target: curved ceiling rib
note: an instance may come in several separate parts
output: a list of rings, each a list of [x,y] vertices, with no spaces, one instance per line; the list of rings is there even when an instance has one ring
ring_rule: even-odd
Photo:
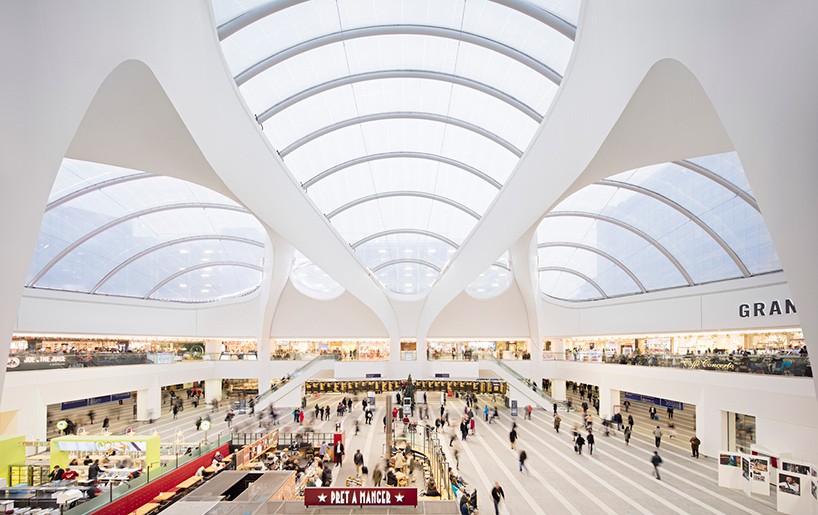
[[[480,219],[480,215],[471,209],[447,197],[431,193],[419,191],[392,191],[373,194],[355,199],[337,208],[325,216],[330,220],[337,215],[349,209],[364,203],[387,198],[402,197],[411,197],[427,199],[443,203],[460,210],[478,220]]]
[[[26,286],[32,287],[52,268],[62,259],[90,239],[116,226],[139,217],[166,211],[182,209],[215,209],[242,212],[247,213],[245,209],[239,206],[225,204],[207,203],[196,202],[194,203],[187,203],[157,206],[139,211],[134,212],[113,220],[91,231],[68,246],[50,260],[34,277]]]
[[[263,248],[265,244],[251,239],[227,235],[198,235],[165,241],[135,254],[122,262],[110,271],[91,289],[89,293],[94,294],[109,280],[115,275],[132,263],[154,252],[179,244],[200,241],[229,241],[243,243]]]
[[[217,31],[219,40],[222,41],[244,28],[268,16],[293,6],[303,3],[309,0],[270,0],[218,26]],[[523,0],[489,0],[495,3],[524,14],[550,27],[573,41],[576,36],[576,26],[546,10],[533,5]]]
[[[371,268],[372,272],[376,272],[387,267],[400,264],[409,263],[419,264],[420,265],[434,270],[439,273],[441,272],[441,268],[434,264],[428,261],[420,259],[414,258],[399,258],[401,259],[396,259],[385,262]]]
[[[604,299],[609,298],[602,288],[590,277],[574,269],[556,266],[548,266],[539,268],[538,269],[539,272],[544,272],[548,271],[561,272],[567,273],[573,275],[582,279],[596,289]]]
[[[220,262],[210,262],[197,264],[183,269],[172,274],[155,285],[143,298],[147,300],[157,291],[170,282],[175,279],[190,272],[209,267],[219,267],[228,266],[252,269],[263,273],[263,267],[242,262],[232,261],[222,261]]]
[[[713,181],[732,192],[743,200],[755,210],[760,212],[760,209],[755,198],[746,191],[735,184],[714,172],[706,168],[691,161],[685,160],[673,161],[674,164],[701,175]]]
[[[596,254],[612,263],[626,273],[636,285],[642,293],[646,293],[647,290],[635,274],[626,265],[616,258],[598,248],[578,243],[558,241],[560,242],[548,242],[538,244],[538,248],[566,247],[584,250]]]
[[[102,189],[107,187],[125,183],[136,180],[158,177],[154,175],[140,172],[119,177],[96,183],[77,190],[59,198],[47,204],[45,212],[52,210],[70,201],[80,197],[88,193]]]
[[[750,273],[747,267],[733,249],[723,240],[719,234],[715,231],[706,223],[693,213],[681,205],[665,196],[647,188],[629,183],[615,180],[605,179],[595,183],[601,185],[620,188],[632,191],[636,193],[648,196],[670,207],[689,219],[707,233],[730,257],[741,272],[744,277],[750,277]]]
[[[376,113],[339,121],[317,130],[298,139],[279,152],[282,158],[304,145],[318,138],[338,130],[355,125],[376,121],[400,119],[423,120],[438,122],[453,125],[475,133],[488,139],[508,150],[518,157],[522,157],[523,151],[495,133],[463,120],[434,113],[407,111],[395,111],[391,112]]]
[[[398,78],[403,79],[422,79],[446,82],[470,88],[491,96],[517,109],[539,124],[543,118],[537,111],[515,97],[487,84],[458,75],[429,70],[405,69],[394,69],[390,70],[380,70],[360,73],[337,78],[312,86],[289,97],[268,108],[257,116],[258,123],[263,124],[270,118],[296,103],[326,91],[339,87],[367,81]]]
[[[376,36],[395,35],[418,35],[444,38],[473,44],[506,56],[535,71],[557,85],[561,84],[562,76],[548,65],[527,54],[496,40],[472,33],[440,26],[407,24],[394,24],[362,27],[325,34],[299,43],[269,56],[253,64],[234,77],[236,84],[240,86],[272,67],[300,54],[325,46],[354,39]]]
[[[612,217],[594,213],[577,211],[558,211],[547,214],[544,218],[565,217],[572,217],[587,218],[605,222],[618,226],[638,236],[648,242],[663,254],[674,266],[684,278],[687,283],[691,286],[695,284],[690,275],[672,253],[657,240],[643,231],[621,220]]]
[[[437,233],[431,231],[419,229],[405,228],[401,229],[394,229],[378,232],[365,237],[351,244],[351,248],[355,249],[366,243],[386,236],[402,234],[413,234],[428,237],[442,242],[454,248],[459,248],[459,246],[456,242]]]
[[[400,158],[423,159],[435,161],[459,168],[487,182],[499,190],[503,185],[483,172],[471,166],[456,160],[439,155],[421,152],[399,152],[389,152],[367,155],[344,162],[334,166],[322,172],[311,178],[302,184],[303,189],[307,189],[322,180],[336,173],[345,169],[356,165],[379,160]]]

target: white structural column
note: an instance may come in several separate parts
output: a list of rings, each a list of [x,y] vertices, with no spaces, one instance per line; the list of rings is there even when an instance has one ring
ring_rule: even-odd
[[[47,435],[47,405],[43,402],[38,389],[37,389],[28,396],[27,401],[17,410],[12,412],[12,419],[10,423],[2,434],[9,434],[24,435],[29,438],[36,440],[45,440]],[[56,424],[57,420],[53,420],[51,424]]]
[[[161,388],[158,380],[151,385],[146,389],[137,390],[137,420],[142,421],[157,419],[161,416]]]
[[[620,404],[620,390],[611,388],[603,384],[599,384],[599,411],[601,416],[605,418],[609,418],[613,415],[615,406]]]
[[[205,353],[209,358],[218,359],[217,355],[222,352],[222,341],[217,339],[207,339],[204,341],[205,347]]]
[[[268,228],[267,232],[271,243],[267,245],[265,258],[264,275],[265,280],[262,287],[259,311],[260,322],[257,339],[258,393],[262,393],[269,389],[272,381],[271,352],[271,331],[272,323],[280,298],[289,278],[294,252],[293,247],[277,234]]]
[[[563,401],[567,400],[567,387],[565,379],[560,379],[554,378],[550,380],[551,382],[551,396],[557,401]]]
[[[712,457],[718,456],[719,451],[728,450],[727,431],[727,412],[720,410],[706,395],[702,395],[695,407],[696,435],[701,441],[700,454]]]
[[[206,402],[211,402],[214,400],[220,401],[222,398],[222,378],[216,378],[214,379],[206,379],[205,382],[204,390]]]

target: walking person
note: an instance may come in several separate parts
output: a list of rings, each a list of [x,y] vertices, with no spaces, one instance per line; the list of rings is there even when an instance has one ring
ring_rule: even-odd
[[[517,435],[516,429],[512,428],[512,429],[509,434],[510,446],[512,450],[516,449],[516,445]]]
[[[559,433],[560,423],[561,425],[561,419],[559,415],[557,414],[556,413],[554,420],[554,428],[557,434]]]
[[[668,419],[673,419],[674,411],[674,410],[672,407],[668,407],[667,409],[667,413]]]
[[[699,459],[699,447],[701,443],[700,439],[695,435],[690,439],[691,448],[692,452],[692,457]]]
[[[504,500],[504,492],[502,488],[499,483],[500,482],[495,482],[494,488],[491,491],[491,495],[493,502],[495,510],[495,515],[499,515],[499,504],[501,500]]]
[[[553,413],[555,417],[557,415],[557,411],[558,407],[556,402],[554,402],[553,405]]]
[[[342,466],[342,464],[344,453],[344,445],[339,440],[334,446],[334,460],[335,466]]]
[[[197,432],[198,430],[199,432],[202,421],[203,421],[201,416],[199,416],[195,421],[195,426]]]
[[[528,471],[529,473],[528,469],[525,464],[527,457],[525,450],[521,450],[519,454],[519,469],[522,474],[524,467],[527,473]]]
[[[657,449],[660,447],[662,436],[663,435],[660,426],[657,425],[653,432],[653,434],[655,438],[655,445]]]
[[[651,458],[651,462],[654,468],[654,474],[657,480],[661,480],[658,468],[662,462],[662,458],[659,456],[658,451],[654,451],[654,455]]]
[[[631,431],[632,431],[634,424],[634,420],[632,415],[630,413],[628,416],[628,425]]]
[[[364,464],[364,458],[359,448],[353,456],[353,462],[356,468],[356,475],[361,476],[362,471]]]
[[[102,429],[106,430],[109,429],[110,420],[108,416],[106,416],[103,420],[102,425]]]
[[[590,430],[587,435],[586,439],[588,446],[590,455],[593,455],[594,446],[595,442],[595,438],[592,432]]]
[[[631,437],[632,431],[630,427],[631,426],[626,426],[624,430],[624,438],[626,445],[630,445],[629,444]]]
[[[380,487],[381,482],[383,475],[381,470],[379,464],[376,464],[373,470],[372,474],[373,486],[378,487]]]
[[[577,434],[574,447],[576,452],[580,455],[582,455],[582,449],[585,443],[585,439],[583,438],[581,434]]]

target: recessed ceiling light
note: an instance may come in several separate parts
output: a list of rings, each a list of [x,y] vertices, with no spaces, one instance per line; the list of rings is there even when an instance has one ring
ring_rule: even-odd
[[[208,293],[211,291],[208,289],[200,289],[201,293]]]
[[[432,248],[428,249],[427,250],[428,253],[432,253],[432,254],[436,253],[436,249]]]
[[[485,289],[483,288],[478,288],[477,291],[480,292],[485,292]]]
[[[455,253],[456,249],[451,248],[446,251],[450,254],[451,254]]]
[[[202,257],[201,260],[203,262],[207,262],[211,261],[211,259],[206,257]]]
[[[385,249],[378,249],[378,252],[382,254],[388,253],[387,252],[387,250]]]
[[[183,283],[182,283],[178,285],[180,286],[179,287],[183,288],[187,288],[187,284]]]
[[[492,283],[491,286],[494,287],[499,287],[499,283]]]
[[[404,253],[412,253],[414,252],[413,249],[409,248],[405,249],[404,248]]]
[[[189,250],[187,249],[180,249],[179,252],[181,254],[188,254],[189,252]]]
[[[212,254],[214,251],[211,249],[207,249],[203,251],[205,252],[203,253],[208,254]]]
[[[202,272],[201,277],[205,278],[210,277],[210,274],[208,273],[203,273]]]

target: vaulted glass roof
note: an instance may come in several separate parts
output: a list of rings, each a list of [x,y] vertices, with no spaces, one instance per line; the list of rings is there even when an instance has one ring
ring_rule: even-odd
[[[205,302],[244,295],[257,289],[261,282],[266,236],[261,224],[244,209],[231,200],[206,188],[180,180],[102,164],[64,159],[49,198],[26,283],[27,287],[180,302]]]
[[[580,0],[272,0],[264,1],[212,0],[224,56],[247,105],[295,178],[382,285],[394,293],[417,294],[428,291],[448,264],[452,254],[473,229],[515,167],[551,103],[571,55]]]
[[[643,167],[618,174],[584,188],[564,200],[545,217],[538,228],[539,283],[542,294],[571,301],[594,300],[756,275],[781,270],[781,265],[736,153],[732,152]]]

